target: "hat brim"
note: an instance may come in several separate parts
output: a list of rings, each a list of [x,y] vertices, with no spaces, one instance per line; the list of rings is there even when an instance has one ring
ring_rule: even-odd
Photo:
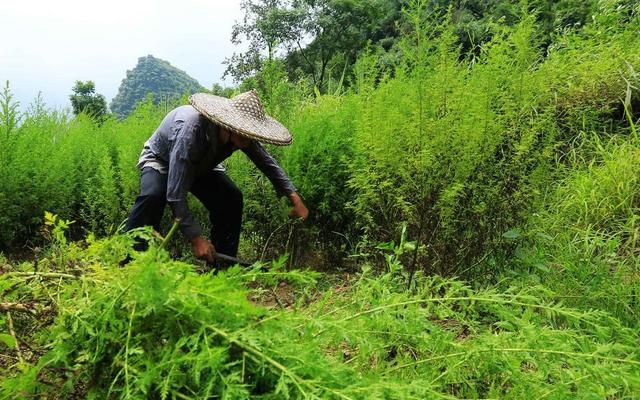
[[[257,118],[252,115],[246,114],[234,107],[232,100],[227,98],[205,93],[196,93],[189,97],[190,104],[199,112],[211,121],[224,127],[234,132],[258,141],[282,146],[291,144],[292,137],[288,129],[275,119],[267,115],[263,118]]]

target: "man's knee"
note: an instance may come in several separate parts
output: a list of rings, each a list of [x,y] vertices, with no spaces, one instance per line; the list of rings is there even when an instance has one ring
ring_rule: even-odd
[[[232,186],[228,186],[220,195],[223,201],[217,204],[220,210],[215,210],[209,207],[210,215],[213,221],[215,214],[218,218],[229,219],[234,219],[241,218],[243,207],[243,194],[241,190],[234,185]]]
[[[159,190],[155,190],[153,191],[149,191],[142,194],[141,193],[141,197],[145,198],[146,201],[152,204],[157,205],[164,205],[166,201],[166,193],[163,191]]]
[[[243,194],[241,190],[237,187],[233,186],[231,191],[230,192],[230,198],[232,202],[232,204],[236,206],[241,212],[243,208]]]
[[[150,171],[144,170],[141,185],[141,192],[140,197],[146,200],[147,202],[155,204],[165,204],[167,186],[166,183],[166,177],[161,175],[155,171]]]

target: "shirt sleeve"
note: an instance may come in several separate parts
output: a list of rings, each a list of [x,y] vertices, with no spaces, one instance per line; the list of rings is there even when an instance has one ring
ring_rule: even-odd
[[[202,231],[200,226],[195,220],[188,207],[187,200],[187,194],[192,185],[194,177],[194,167],[191,156],[193,151],[195,132],[199,127],[197,122],[185,121],[180,130],[176,135],[170,152],[169,161],[167,189],[167,201],[172,210],[174,217],[180,220],[179,226],[182,233],[190,239],[200,235]]]
[[[266,150],[262,144],[256,141],[252,141],[250,145],[246,148],[243,151],[263,174],[270,180],[279,196],[287,195],[297,191],[297,190],[285,172],[277,162]]]

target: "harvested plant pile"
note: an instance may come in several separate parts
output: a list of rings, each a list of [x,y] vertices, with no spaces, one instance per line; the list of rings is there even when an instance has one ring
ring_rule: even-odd
[[[90,243],[85,250],[73,244],[40,261],[37,271],[31,263],[9,266],[0,279],[7,301],[2,308],[12,319],[12,334],[2,336],[4,349],[2,362],[6,367],[0,387],[4,398],[167,398],[317,398],[321,399],[428,398],[535,398],[632,397],[640,391],[640,358],[637,353],[638,333],[605,312],[581,310],[564,306],[554,293],[542,286],[473,290],[460,281],[417,275],[407,291],[407,274],[394,255],[389,255],[386,273],[376,276],[366,269],[357,274],[331,278],[307,271],[283,271],[281,262],[272,264],[268,270],[233,268],[224,272],[197,274],[193,265],[170,260],[167,253],[157,245],[122,269],[116,264],[132,241],[125,235]],[[269,307],[254,300],[268,298],[277,300]]]

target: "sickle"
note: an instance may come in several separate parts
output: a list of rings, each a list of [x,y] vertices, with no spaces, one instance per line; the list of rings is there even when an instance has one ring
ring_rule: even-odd
[[[225,254],[216,252],[213,256],[215,259],[233,264],[238,264],[244,267],[249,267],[253,264]]]

